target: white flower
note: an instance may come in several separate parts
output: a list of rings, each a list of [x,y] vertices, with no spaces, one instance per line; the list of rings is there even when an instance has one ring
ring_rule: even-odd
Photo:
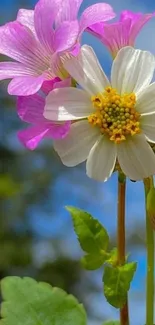
[[[65,62],[65,68],[83,89],[69,88],[55,89],[47,96],[44,115],[48,120],[65,121],[70,120],[74,121],[70,132],[65,139],[54,141],[54,147],[64,164],[71,167],[87,160],[86,167],[88,176],[97,180],[104,181],[108,179],[113,171],[117,160],[123,172],[132,180],[139,180],[155,174],[155,156],[148,142],[155,143],[155,83],[150,84],[152,79],[155,67],[155,58],[151,53],[127,47],[120,50],[112,65],[111,78],[111,83],[103,71],[92,48],[86,46],[82,46],[80,55],[76,58],[72,58]]]

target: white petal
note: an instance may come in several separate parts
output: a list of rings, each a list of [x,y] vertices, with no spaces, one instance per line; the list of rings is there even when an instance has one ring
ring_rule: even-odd
[[[155,113],[155,83],[153,83],[150,85],[144,90],[138,94],[136,105],[136,110],[142,114],[146,114]]]
[[[155,174],[155,155],[153,151],[147,142],[144,135],[140,134],[142,135],[136,135],[123,142],[118,145],[118,160],[123,172],[131,179],[134,180],[141,180]]]
[[[141,127],[148,141],[155,143],[155,114],[148,114],[150,115],[145,115],[141,117],[140,121],[141,123]]]
[[[155,57],[149,52],[138,50],[133,49],[135,48],[129,47],[125,47],[120,50],[117,55],[113,63],[111,75],[111,79],[112,87],[116,88],[120,94],[132,92],[137,93],[143,89],[150,84],[151,80],[152,80],[155,67]]]
[[[44,117],[49,120],[60,121],[75,120],[87,117],[89,115],[94,112],[94,110],[90,97],[86,92],[80,89],[73,88],[69,88],[65,87],[67,88],[55,89],[50,92],[46,98],[46,101],[44,111]]]
[[[87,171],[87,175],[92,178],[99,181],[106,181],[111,175],[114,169],[116,160],[116,145],[111,141],[102,135],[92,148],[88,157],[86,167]]]
[[[64,65],[65,68],[73,78],[77,81],[79,85],[85,89],[90,95],[94,95],[99,92],[103,91],[105,87],[109,86],[109,82],[100,65],[95,53],[94,52],[92,48],[86,45],[82,47],[80,53],[78,56],[70,59],[65,62]]]
[[[68,135],[62,140],[58,140],[54,141],[54,148],[60,157],[64,165],[71,167],[75,166],[83,162],[87,159],[89,153],[94,144],[97,140],[100,135],[99,129],[97,128],[92,127],[88,122],[89,121],[79,121],[71,125],[71,129]]]

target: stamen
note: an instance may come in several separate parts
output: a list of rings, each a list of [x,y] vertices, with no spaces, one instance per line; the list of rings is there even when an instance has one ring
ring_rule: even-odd
[[[95,113],[91,114],[88,118],[89,123],[100,128],[101,133],[109,136],[110,140],[118,144],[122,141],[126,140],[126,137],[129,135],[133,136],[141,132],[140,125],[140,114],[136,111],[135,107],[136,101],[136,97],[134,93],[119,95],[115,88],[107,87],[103,93],[100,93],[95,96],[92,96],[92,101],[95,109],[96,109]]]

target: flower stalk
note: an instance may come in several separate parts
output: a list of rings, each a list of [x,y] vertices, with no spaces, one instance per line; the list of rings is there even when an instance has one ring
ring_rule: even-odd
[[[147,259],[147,270],[146,291],[146,325],[153,325],[154,323],[154,231],[151,224],[147,209],[147,197],[150,190],[153,185],[153,177],[149,177],[151,178],[144,179],[145,200],[146,218],[146,239]]]
[[[126,179],[125,175],[120,172],[119,171],[118,178],[118,202],[117,221],[117,239],[118,259],[118,265],[122,265],[125,264],[125,204],[126,184]],[[125,305],[121,308],[120,309],[120,325],[129,325],[129,321],[128,302],[128,297],[126,297],[126,301]]]

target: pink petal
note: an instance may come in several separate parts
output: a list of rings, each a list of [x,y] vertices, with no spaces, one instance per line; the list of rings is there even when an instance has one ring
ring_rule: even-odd
[[[44,81],[42,86],[41,89],[47,96],[48,94],[52,89],[53,91],[53,87],[55,83],[60,81],[60,78],[57,77],[51,80],[48,80]]]
[[[2,80],[12,78],[18,76],[16,77],[22,76],[31,75],[33,74],[33,70],[24,66],[23,64],[14,62],[0,62],[0,80]]]
[[[34,16],[34,20],[35,28],[38,38],[43,46],[50,52],[53,52],[53,36],[54,32],[53,27],[52,28],[56,16],[59,9],[59,1],[53,0],[39,0],[39,1],[35,7]]]
[[[48,81],[44,81],[43,85],[41,89],[47,96],[49,92],[56,88],[70,87],[71,85],[71,78],[68,78],[61,81],[61,79],[57,77],[56,78]]]
[[[52,123],[54,124],[51,123],[48,125],[43,124],[35,125],[24,130],[18,132],[18,137],[22,144],[26,147],[31,150],[34,150],[38,145],[41,140],[45,137],[56,139],[61,139],[65,137],[68,133],[70,129],[70,122],[67,123],[59,125]]]
[[[16,77],[9,83],[8,88],[8,92],[10,95],[25,96],[31,95],[36,93],[41,87],[45,78],[42,74],[41,76],[37,77],[27,77],[29,76],[23,77]]]
[[[119,21],[122,22],[127,19],[130,19],[132,21],[132,25],[133,24],[137,21],[143,16],[149,16],[150,18],[155,14],[144,14],[139,12],[137,13],[127,10],[124,10],[123,12],[122,10]]]
[[[63,70],[63,66],[62,59],[60,57],[61,53],[57,52],[59,53],[54,52],[56,53],[53,53],[53,55],[51,55],[50,66],[50,70],[51,70],[53,74],[53,79],[56,76],[60,76],[58,77],[63,78],[61,70],[62,72]]]
[[[129,37],[128,44],[126,45],[130,45],[134,46],[134,43],[136,38],[138,34],[142,28],[155,14],[149,14],[135,13],[131,11],[126,10],[122,12],[120,18],[120,22],[122,22],[124,26],[127,20],[129,20],[131,24],[130,28],[128,32]]]
[[[79,9],[83,0],[61,0],[61,5],[55,21],[55,24],[57,28],[62,22],[67,21],[72,21],[77,19]]]
[[[17,100],[17,111],[20,118],[22,120],[29,123],[36,124],[40,123],[49,124],[49,121],[43,117],[43,113],[45,104],[45,98],[39,94],[33,94],[35,95],[27,96],[19,96]],[[43,84],[42,90],[46,90],[46,94],[47,94],[54,89],[58,88],[69,87],[71,84],[71,79],[69,78],[65,80],[61,81],[60,80],[59,78],[55,78],[54,80],[50,81],[45,81]]]
[[[24,64],[26,66],[34,70],[38,63],[40,66],[41,49],[38,46],[38,44],[30,30],[26,27],[20,24],[19,22],[15,21],[16,22],[11,22],[1,27],[0,28],[0,53],[12,58],[13,59]],[[39,56],[39,64],[38,62],[38,55]]]
[[[19,116],[23,121],[28,122],[33,124],[42,123],[44,123],[43,122],[47,124],[48,121],[43,117],[43,112],[45,103],[45,99],[38,94],[34,94],[36,95],[28,96],[22,96],[18,97],[17,102],[17,111]]]
[[[69,74],[68,73],[64,68],[64,63],[67,58],[68,60],[68,56],[69,56],[67,51],[63,51],[65,52],[55,52],[52,56],[51,54],[50,68],[50,76],[52,75],[53,77],[54,79],[57,75],[60,79],[63,79],[68,78]],[[51,75],[51,71],[52,73]]]
[[[17,21],[21,23],[22,25],[27,26],[35,35],[34,20],[34,10],[20,9],[18,12],[17,17]]]
[[[60,81],[55,82],[54,87],[53,85],[53,89],[63,88],[67,87],[71,87],[71,78],[67,78],[67,79]]]
[[[75,46],[74,46],[72,50],[70,50],[70,53],[74,56],[76,57],[76,55],[77,57],[80,52],[81,46],[79,42],[77,42]]]
[[[127,19],[129,18],[130,20],[134,22],[135,21],[137,20],[137,17],[139,17],[139,13],[135,13],[131,11],[127,10],[125,10],[121,12],[119,21],[122,22]]]
[[[98,22],[101,22],[109,20],[115,17],[115,14],[111,6],[105,3],[97,3],[87,8],[83,13],[80,20],[80,29],[81,33],[87,28],[94,24]]]
[[[149,21],[155,14],[150,14],[134,13],[130,11],[123,11],[121,14],[119,22],[110,24],[104,23],[98,23],[93,25],[89,28],[88,29],[89,32],[100,39],[102,43],[106,45],[111,52],[114,57],[115,57],[117,53],[122,47],[129,46],[134,46],[135,39],[137,35],[147,21]]]
[[[93,35],[101,40],[102,40],[102,36],[104,32],[104,28],[105,24],[106,23],[101,22],[97,23],[87,28],[87,31]]]
[[[65,122],[67,123],[59,124],[54,124],[54,123],[49,126],[49,130],[47,134],[46,133],[46,137],[49,137],[55,139],[61,139],[65,138],[69,131],[70,130],[71,122]]]
[[[101,22],[93,25],[87,29],[87,31],[96,37],[106,46],[107,46],[112,55],[115,57],[120,48],[128,45],[129,43],[129,34],[131,26],[131,22],[130,19],[127,19],[123,22],[118,22],[110,24]]]
[[[65,22],[61,23],[60,27],[55,31],[54,40],[54,44],[53,44],[55,52],[61,52],[69,49],[74,46],[77,40],[79,32],[79,25],[77,20],[70,22]]]
[[[130,33],[130,42],[131,46],[132,44],[134,45],[135,40],[138,34],[143,27],[153,16],[153,14],[144,14],[146,15],[141,14],[141,16],[140,14],[138,18],[137,16],[137,19],[132,25]]]
[[[106,24],[104,26],[104,31],[101,39],[102,41],[108,48],[114,57],[115,57],[117,53],[121,48],[129,45],[129,37],[131,25],[131,22],[129,18],[122,23],[120,23]]]
[[[31,150],[33,150],[37,147],[39,143],[45,136],[48,133],[49,129],[46,125],[35,125],[37,126],[33,126],[26,129],[18,132],[18,137],[21,143],[27,148]]]

